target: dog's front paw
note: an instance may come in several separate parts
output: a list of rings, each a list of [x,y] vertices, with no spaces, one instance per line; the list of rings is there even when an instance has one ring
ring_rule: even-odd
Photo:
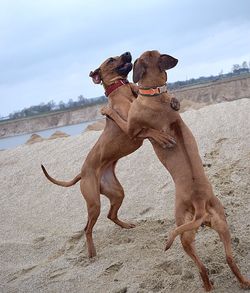
[[[154,140],[156,142],[163,148],[165,149],[168,148],[173,148],[176,144],[176,142],[174,138],[169,135],[165,132],[157,132],[159,131],[152,133],[151,136]]]
[[[161,132],[162,137],[161,138],[162,141],[161,141],[160,145],[164,148],[173,148],[176,144],[176,140],[168,134],[165,132]]]
[[[111,116],[112,112],[112,110],[109,106],[106,106],[102,107],[100,111],[102,115]]]
[[[173,97],[171,100],[170,104],[171,108],[175,110],[175,111],[179,111],[180,107],[180,103],[179,100]]]
[[[165,148],[173,148],[176,144],[176,143],[175,139],[169,136],[169,139],[168,137],[166,144],[162,147]]]

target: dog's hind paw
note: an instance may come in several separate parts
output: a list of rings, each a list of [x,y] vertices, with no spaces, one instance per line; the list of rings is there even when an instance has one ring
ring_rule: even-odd
[[[165,251],[166,251],[171,247],[172,243],[169,241],[168,240],[165,246]]]
[[[127,229],[131,229],[136,227],[136,225],[132,223],[128,223],[122,222],[122,225],[120,225],[122,228]]]
[[[167,238],[165,247],[165,251],[169,249],[172,245],[174,241],[175,238],[173,230],[172,232],[170,232]]]
[[[250,289],[250,281],[248,280],[243,280],[245,281],[241,282],[241,285],[240,285],[242,289]]]
[[[113,218],[109,216],[111,215],[108,215],[108,218],[111,220],[116,224],[122,228],[127,229],[131,229],[135,227],[136,227],[136,225],[132,223],[128,223],[120,220],[117,218]]]

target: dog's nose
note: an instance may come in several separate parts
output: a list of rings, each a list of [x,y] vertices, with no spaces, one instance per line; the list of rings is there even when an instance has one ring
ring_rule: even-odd
[[[124,60],[126,62],[131,62],[132,58],[132,57],[130,52],[126,52],[121,55],[123,61]]]

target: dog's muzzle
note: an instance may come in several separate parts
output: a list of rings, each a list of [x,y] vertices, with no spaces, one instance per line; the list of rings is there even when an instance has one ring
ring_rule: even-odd
[[[123,63],[116,68],[116,72],[120,75],[123,76],[127,76],[130,71],[131,71],[133,66],[131,62],[132,61],[132,57],[130,52],[126,52],[120,56]]]

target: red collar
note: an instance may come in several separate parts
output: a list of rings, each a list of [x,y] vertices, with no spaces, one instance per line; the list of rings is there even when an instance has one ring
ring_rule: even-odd
[[[107,87],[105,91],[105,95],[108,97],[112,92],[121,86],[125,85],[125,84],[129,83],[127,79],[120,79],[116,81],[112,84],[108,86]]]

